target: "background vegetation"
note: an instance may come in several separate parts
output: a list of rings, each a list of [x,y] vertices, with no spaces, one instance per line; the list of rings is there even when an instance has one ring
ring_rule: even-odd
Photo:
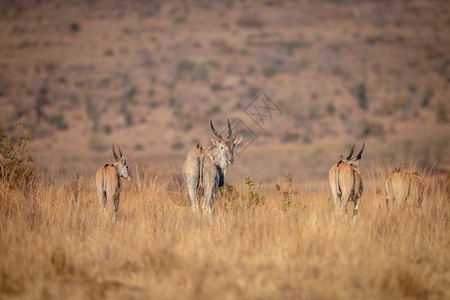
[[[450,130],[449,115],[450,43],[448,34],[450,13],[449,1],[308,1],[160,1],[19,1],[0,2],[0,124],[10,135],[20,134],[13,125],[18,121],[36,128],[33,146],[39,167],[49,169],[55,164],[62,175],[77,172],[92,174],[98,166],[107,161],[106,154],[112,143],[120,143],[130,161],[152,165],[162,178],[169,178],[173,168],[180,170],[186,153],[199,142],[208,143],[211,135],[208,122],[214,120],[217,128],[224,128],[226,120],[238,117],[259,136],[236,160],[238,166],[229,173],[231,182],[241,182],[246,175],[263,182],[274,182],[288,172],[301,181],[323,179],[329,167],[357,140],[365,140],[367,145],[362,170],[378,161],[389,163],[394,159],[417,162],[423,169],[435,165],[439,172],[450,170]],[[243,110],[262,89],[284,110],[281,117],[268,120],[265,132],[261,130]]]

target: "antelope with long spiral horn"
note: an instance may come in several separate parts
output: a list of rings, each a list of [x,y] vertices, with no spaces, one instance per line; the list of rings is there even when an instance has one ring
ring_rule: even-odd
[[[116,153],[114,146],[112,144],[112,151],[115,161],[114,161],[108,156],[111,164],[106,164],[96,171],[96,184],[99,200],[101,207],[106,214],[107,210],[107,205],[114,205],[114,220],[117,220],[117,214],[119,206],[122,184],[121,179],[123,178],[129,181],[132,179],[129,173],[127,163],[119,145],[118,144],[119,156]]]
[[[358,167],[365,144],[364,142],[362,147],[358,154],[352,158],[355,146],[352,147],[347,157],[345,159],[341,154],[341,158],[337,163],[333,165],[329,171],[329,179],[331,190],[336,207],[336,208],[341,209],[346,213],[347,211],[347,206],[350,201],[354,202],[353,217],[353,222],[356,223],[357,219],[357,214],[360,203],[363,190],[363,184]]]
[[[223,138],[214,127],[210,119],[210,127],[217,139],[211,139],[212,145],[210,148],[205,148],[199,144],[187,154],[187,157],[183,166],[183,176],[187,185],[192,211],[199,211],[199,192],[202,187],[204,199],[203,206],[204,211],[208,214],[212,213],[213,204],[217,195],[218,188],[224,185],[227,167],[234,163],[234,148],[242,141],[243,137],[232,139],[232,129],[229,121],[227,118],[228,129],[226,138]]]

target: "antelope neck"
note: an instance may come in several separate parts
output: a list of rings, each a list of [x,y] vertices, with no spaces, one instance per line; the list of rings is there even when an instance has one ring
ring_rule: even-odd
[[[222,157],[221,152],[219,148],[213,147],[212,149],[208,149],[207,153],[209,153],[213,160],[215,165],[219,166],[223,170],[227,168],[228,164],[228,163],[225,158]]]

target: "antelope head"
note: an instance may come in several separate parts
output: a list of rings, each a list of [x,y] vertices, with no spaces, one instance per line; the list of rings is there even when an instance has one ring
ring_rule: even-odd
[[[361,149],[358,153],[359,154],[355,155],[352,159],[352,157],[356,144],[353,145],[347,157],[345,158],[341,155],[340,154],[341,160],[341,161],[347,163],[351,165],[358,166],[359,162],[360,159],[365,146],[365,143],[363,143],[363,145]]]
[[[352,158],[349,162],[349,164],[356,166],[358,166],[359,162],[361,158],[361,156],[365,146],[365,145],[364,141],[362,147],[360,150],[357,155]]]
[[[350,161],[354,151],[354,149],[356,145],[356,142],[352,147],[347,157],[345,159],[342,155],[342,154],[340,155],[341,159],[342,162],[349,163],[349,161]]]
[[[132,179],[131,175],[129,174],[128,167],[126,160],[121,150],[120,145],[118,145],[118,148],[120,157],[117,155],[113,143],[112,147],[112,151],[115,161],[111,160],[108,155],[108,157],[117,170],[118,173],[121,178],[124,178],[129,181]]]
[[[215,129],[211,120],[210,119],[210,124],[212,131],[217,138],[218,139],[211,139],[213,146],[219,150],[221,163],[221,167],[229,164],[233,164],[234,160],[234,147],[238,145],[242,141],[243,137],[238,138],[234,140],[232,138],[232,131],[230,123],[228,119],[227,120],[228,128],[228,132],[226,138],[223,138]]]

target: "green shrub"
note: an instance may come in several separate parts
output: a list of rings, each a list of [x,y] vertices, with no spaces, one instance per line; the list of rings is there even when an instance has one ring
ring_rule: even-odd
[[[271,77],[275,76],[278,72],[278,69],[274,66],[268,66],[263,69],[263,75],[267,77]]]
[[[298,194],[298,193],[295,188],[293,183],[293,179],[292,175],[288,173],[285,177],[286,183],[284,187],[283,188],[278,184],[274,185],[281,198],[281,203],[283,211],[285,211],[290,208],[293,202],[292,198]]]
[[[253,181],[250,177],[251,176],[246,176],[245,179],[245,184],[247,187],[247,208],[250,208],[258,206],[263,204],[263,199],[259,192],[260,188],[260,185],[258,189],[255,189],[255,185]]]
[[[193,80],[198,81],[205,81],[208,79],[209,69],[210,71],[210,66],[208,62],[200,62],[195,66],[193,76]]]
[[[234,186],[226,182],[225,182],[222,188],[220,188],[218,192],[219,194],[217,206],[226,211],[238,211],[242,210],[242,207],[240,199],[242,198],[242,195],[238,192]]]
[[[0,125],[0,153],[6,161],[14,162],[14,164],[22,164],[28,162],[32,162],[34,159],[30,154],[27,148],[27,144],[32,140],[32,135],[35,130],[33,126],[28,128],[21,123],[16,123],[16,129],[23,129],[23,134],[19,135],[18,138],[12,138],[9,134],[5,132],[3,128]]]
[[[28,149],[28,144],[32,139],[32,135],[34,131],[34,127],[27,127],[19,122],[16,125],[16,129],[24,132],[17,137],[12,137],[0,126],[0,155],[4,158],[5,168],[5,177],[9,187],[15,189],[20,189],[26,196],[32,190],[39,178],[36,165],[34,163],[34,159]]]

